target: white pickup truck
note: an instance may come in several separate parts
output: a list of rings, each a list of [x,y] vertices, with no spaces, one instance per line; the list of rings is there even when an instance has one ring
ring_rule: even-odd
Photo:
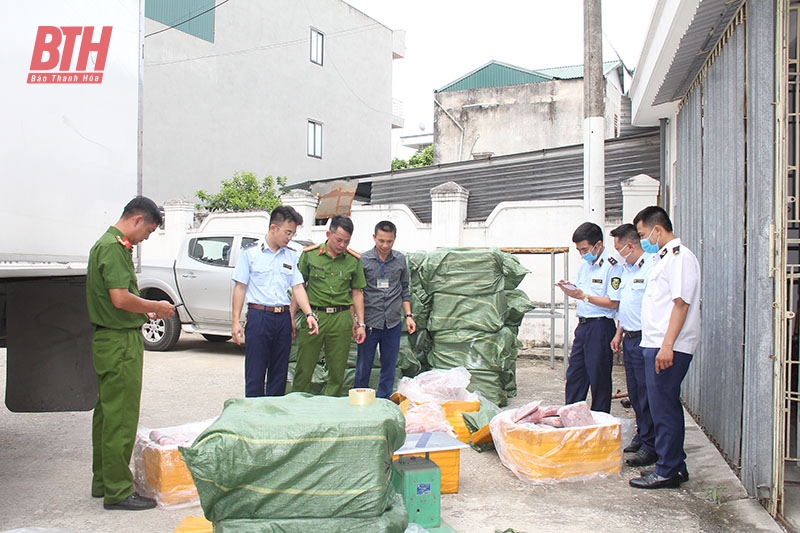
[[[264,213],[210,215],[196,233],[188,233],[180,245],[176,260],[144,260],[137,280],[142,297],[149,299],[166,299],[179,306],[175,315],[169,320],[154,319],[142,326],[145,349],[153,351],[165,351],[171,349],[178,340],[182,331],[200,333],[210,342],[224,342],[230,339],[232,294],[233,288],[232,273],[243,247],[263,238],[269,226],[269,215]],[[290,246],[300,251],[305,244],[294,241]],[[242,231],[243,227],[249,228],[253,231]]]

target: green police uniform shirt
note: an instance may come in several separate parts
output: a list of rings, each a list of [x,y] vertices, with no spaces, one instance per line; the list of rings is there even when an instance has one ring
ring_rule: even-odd
[[[348,248],[334,258],[326,251],[327,241],[325,243],[305,248],[299,259],[298,266],[299,270],[307,284],[306,289],[310,305],[318,307],[339,306],[349,306],[353,304],[351,290],[364,288],[366,283],[360,255]]]
[[[113,329],[121,329],[138,328],[148,320],[147,314],[133,313],[116,308],[111,301],[108,289],[125,289],[139,297],[138,285],[132,258],[132,249],[122,233],[112,225],[98,240],[90,251],[87,269],[87,304],[90,322],[95,325]]]

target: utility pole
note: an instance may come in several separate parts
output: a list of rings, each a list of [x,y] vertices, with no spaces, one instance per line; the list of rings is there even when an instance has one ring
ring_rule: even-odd
[[[605,86],[602,69],[602,41],[601,0],[584,0],[584,197],[585,219],[604,228],[605,220],[605,198],[604,143],[605,129],[604,108]]]

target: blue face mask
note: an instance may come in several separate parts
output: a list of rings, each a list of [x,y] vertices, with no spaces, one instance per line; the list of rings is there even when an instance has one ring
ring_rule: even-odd
[[[655,228],[654,226],[647,238],[641,239],[641,245],[645,253],[656,253],[660,248],[657,241],[655,244],[650,242],[650,238],[652,235]]]
[[[596,245],[595,245],[591,250],[582,256],[582,258],[586,261],[591,264],[592,263],[597,259],[597,255],[591,251],[595,249]]]

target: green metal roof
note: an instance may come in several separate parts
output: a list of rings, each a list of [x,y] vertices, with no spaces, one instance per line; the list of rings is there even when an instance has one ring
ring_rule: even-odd
[[[552,78],[542,74],[496,61],[492,61],[471,72],[435,92],[458,91],[472,89],[533,83],[550,80]]]
[[[531,70],[520,68],[497,61],[492,61],[436,91],[443,92],[467,90],[472,89],[535,83],[557,79],[577,79],[583,77],[583,65],[579,65]],[[605,73],[615,66],[622,63],[618,60],[603,62],[603,72]]]
[[[167,26],[175,26],[175,29],[213,43],[214,39],[215,9],[215,0],[145,0],[145,17],[161,23]]]

